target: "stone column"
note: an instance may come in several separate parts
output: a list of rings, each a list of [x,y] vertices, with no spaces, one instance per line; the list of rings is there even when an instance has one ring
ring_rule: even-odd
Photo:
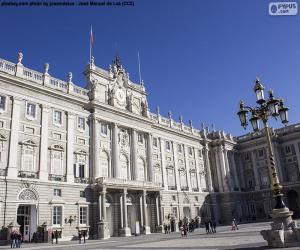
[[[237,157],[238,159],[239,172],[240,180],[241,187],[245,189],[247,188],[245,179],[243,165],[242,154],[238,153]]]
[[[40,150],[40,157],[39,162],[40,166],[39,173],[39,178],[42,180],[48,180],[48,170],[47,166],[48,158],[47,156],[48,152],[48,130],[49,110],[50,107],[49,107],[45,105],[41,105],[42,112],[41,125],[41,131]]]
[[[236,165],[235,161],[234,152],[230,153],[229,155],[231,158],[232,167],[233,171],[234,179],[235,186],[237,187],[240,192],[241,190],[241,189],[237,173]]]
[[[147,148],[147,157],[148,167],[147,171],[148,175],[148,179],[147,180],[151,182],[154,180],[153,171],[153,163],[152,159],[153,155],[152,149],[153,145],[152,134],[150,133],[148,133],[148,138],[147,143],[148,141]]]
[[[75,115],[69,112],[67,114],[67,182],[70,183],[74,183],[74,121]]]
[[[187,147],[188,146],[184,145],[184,151],[185,159],[186,171],[187,181],[188,187],[188,191],[192,190],[191,189],[191,181],[189,168],[188,153]]]
[[[161,164],[163,176],[163,182],[164,190],[168,190],[168,185],[167,174],[165,160],[166,160],[165,157],[165,144],[162,138],[160,138],[160,142],[161,154],[161,160],[162,160]]]
[[[144,234],[151,234],[151,232],[148,220],[147,211],[146,196],[147,195],[146,190],[143,190],[143,210],[144,226]]]
[[[137,133],[135,129],[132,129],[131,136],[131,148],[132,168],[133,178],[131,179],[138,180],[138,173],[139,171],[137,161]]]
[[[95,179],[99,177],[100,177],[101,173],[100,172],[100,164],[99,155],[100,157],[99,148],[99,127],[99,123],[97,119],[95,114],[93,113],[91,118],[92,126],[92,135],[91,135],[93,155],[92,154],[93,160],[93,178]]]
[[[119,164],[120,160],[119,153],[118,136],[118,127],[116,123],[113,123],[112,128],[113,132],[112,139],[113,139],[112,144],[113,150],[112,155],[113,153],[114,176],[116,178],[120,178],[120,168]]]
[[[205,145],[204,150],[204,161],[206,173],[207,184],[208,186],[208,191],[211,192],[213,191],[212,180],[210,164],[209,155],[208,153],[209,151],[208,145]]]
[[[224,192],[226,192],[230,191],[230,186],[229,188],[230,182],[230,176],[229,178],[228,173],[226,167],[225,159],[226,159],[224,154],[226,151],[226,149],[221,145],[219,148],[219,152],[218,152],[220,164],[220,168],[222,177],[223,187]]]
[[[140,212],[140,218],[141,226],[143,229],[144,225],[143,210],[143,195],[140,195],[139,198]]]
[[[122,229],[124,227],[124,223],[123,212],[123,194],[121,194],[120,197],[120,213],[121,227]]]
[[[223,153],[225,165],[226,175],[228,182],[228,190],[233,192],[234,188],[233,182],[232,175],[229,164],[228,155],[228,151],[224,146],[223,151]]]
[[[224,192],[223,178],[222,179],[224,172],[223,174],[221,163],[220,165],[220,160],[219,149],[215,148],[217,149],[214,149],[214,154],[216,166],[217,174],[218,184],[219,188],[219,192]]]
[[[177,191],[180,191],[181,190],[180,187],[179,175],[178,168],[178,159],[177,155],[178,151],[177,149],[177,145],[174,141],[172,144],[173,144],[173,148],[174,164],[175,175],[176,187]]]
[[[300,174],[300,152],[298,144],[298,142],[297,141],[293,143],[294,147],[295,147],[295,151],[297,159],[298,166],[299,172]]]
[[[106,189],[104,186],[103,189],[101,193],[101,207],[102,215],[101,219],[102,221],[106,221]]]
[[[11,127],[10,135],[9,154],[9,160],[8,164],[7,177],[10,178],[16,179],[18,175],[18,169],[17,165],[18,155],[18,137],[19,129],[20,111],[20,107],[22,103],[22,100],[15,97],[14,96],[12,100],[13,102],[12,110]]]
[[[106,187],[103,187],[101,194],[100,192],[99,203],[99,208],[101,208],[100,212],[99,210],[100,216],[100,220],[98,223],[98,238],[101,239],[106,239],[110,238],[110,233],[108,225],[108,223],[106,220]]]
[[[199,161],[197,153],[197,151],[194,147],[194,153],[196,168],[196,174],[197,184],[199,192],[202,192],[202,188],[200,178],[200,176],[199,171],[200,173],[199,166]]]
[[[251,157],[253,169],[255,181],[255,190],[260,190],[260,184],[259,180],[258,173],[256,166],[255,159],[254,151],[251,152]]]
[[[131,230],[128,226],[127,209],[127,189],[124,189],[122,196],[123,212],[123,228],[120,229],[120,235],[123,236],[131,236]]]

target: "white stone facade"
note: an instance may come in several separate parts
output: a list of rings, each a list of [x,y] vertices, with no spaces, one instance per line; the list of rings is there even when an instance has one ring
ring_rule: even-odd
[[[132,83],[117,56],[107,71],[95,66],[93,59],[86,69],[87,89],[79,87],[73,83],[71,72],[66,82],[50,76],[48,63],[43,74],[27,68],[22,64],[23,55],[19,52],[17,64],[0,59],[0,223],[2,227],[0,238],[3,242],[7,239],[7,231],[19,228],[29,241],[35,232],[44,233],[43,240],[50,231],[57,230],[62,238],[71,239],[77,236],[79,230],[86,231],[93,238],[106,238],[113,236],[161,231],[163,222],[170,220],[175,231],[177,222],[185,217],[194,218],[198,216],[203,220],[212,219],[221,222],[231,220],[232,215],[244,220],[257,215],[256,196],[265,195],[264,211],[270,211],[271,205],[265,147],[261,135],[235,138],[221,131],[209,132],[207,128],[197,129],[193,127],[192,122],[188,125],[183,124],[181,116],[177,123],[169,112],[169,118],[161,117],[158,108],[155,114],[149,111],[146,92],[143,82],[139,84]],[[277,148],[281,178],[290,185],[299,182],[299,133],[296,125],[287,130],[280,130],[274,134],[274,142]],[[292,145],[286,159],[281,155],[280,150],[287,145]],[[288,137],[290,129],[297,137]],[[253,202],[248,205],[249,195]]]

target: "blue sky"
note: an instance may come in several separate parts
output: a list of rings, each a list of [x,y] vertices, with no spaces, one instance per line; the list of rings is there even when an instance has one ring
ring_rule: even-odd
[[[195,127],[200,127],[201,121],[210,126],[213,122],[216,128],[237,135],[245,133],[236,115],[239,101],[242,97],[250,106],[256,104],[253,89],[255,77],[259,76],[266,88],[272,88],[276,96],[283,97],[290,108],[290,123],[300,122],[300,87],[300,16],[268,16],[268,1],[256,0],[150,0],[136,0],[133,7],[0,7],[1,26],[0,57],[12,61],[16,61],[17,52],[22,51],[24,55],[23,63],[27,67],[42,71],[45,62],[50,63],[50,74],[61,79],[66,79],[69,71],[73,71],[73,81],[84,87],[85,81],[82,73],[89,57],[89,39],[90,25],[93,24],[95,64],[106,69],[118,50],[123,64],[133,81],[138,81],[137,51],[140,51],[142,76],[149,95],[148,99],[152,112],[158,104],[162,114],[166,116],[170,109],[176,121],[182,113],[185,123],[191,118]],[[282,125],[278,122],[271,124],[277,127]]]

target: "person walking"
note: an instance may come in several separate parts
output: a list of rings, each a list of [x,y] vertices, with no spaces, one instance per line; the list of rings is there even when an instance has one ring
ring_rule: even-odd
[[[169,222],[167,228],[168,234],[170,234],[171,230],[171,226]]]
[[[181,237],[185,236],[184,235],[184,227],[182,226],[180,226]]]
[[[58,244],[58,232],[59,231],[55,230],[55,236],[56,244]]]
[[[236,230],[238,230],[238,225],[236,219],[235,218],[233,219],[234,225]]]
[[[81,241],[82,235],[80,231],[78,233],[79,244],[81,244]]]
[[[84,243],[86,243],[86,231],[83,231],[82,236],[83,234]]]
[[[12,232],[10,236],[11,240],[11,248],[15,248],[16,244],[16,237],[15,232]]]
[[[51,235],[52,243],[53,245],[54,241],[55,235],[53,231],[52,231]]]
[[[213,224],[213,232],[216,233],[216,222],[214,220],[212,224]]]
[[[21,247],[22,240],[22,236],[20,232],[19,231],[16,235],[16,247],[19,248]]]

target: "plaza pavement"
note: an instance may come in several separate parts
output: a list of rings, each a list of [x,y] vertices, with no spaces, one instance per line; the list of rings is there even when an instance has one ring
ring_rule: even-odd
[[[217,234],[205,234],[205,228],[196,229],[194,233],[189,233],[187,238],[182,238],[180,233],[163,234],[157,233],[149,235],[134,236],[125,238],[123,237],[113,237],[107,240],[88,240],[86,244],[79,244],[78,241],[60,242],[58,245],[45,243],[35,244],[23,243],[22,249],[35,250],[44,249],[63,250],[82,249],[86,250],[109,249],[120,249],[125,250],[136,249],[134,250],[143,249],[199,249],[203,250],[205,249],[210,250],[237,249],[252,250],[271,249],[267,247],[265,242],[260,234],[260,230],[266,229],[270,228],[269,223],[254,223],[250,224],[241,224],[238,231],[231,231],[231,226],[222,226],[217,228]],[[5,249],[10,249],[10,246],[1,246],[0,250]],[[299,247],[297,248],[288,248],[291,249],[300,249]]]

